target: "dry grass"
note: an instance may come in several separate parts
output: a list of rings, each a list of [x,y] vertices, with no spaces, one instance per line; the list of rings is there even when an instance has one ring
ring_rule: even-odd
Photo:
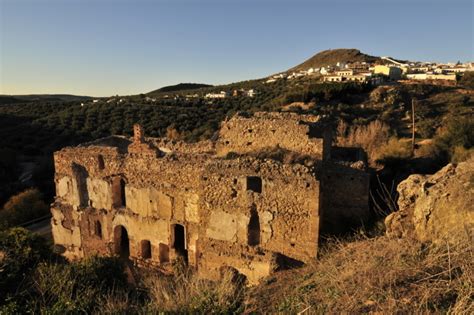
[[[405,139],[400,139],[390,136],[390,129],[388,125],[378,120],[376,120],[366,125],[349,127],[345,122],[341,121],[337,128],[337,143],[339,146],[360,147],[364,149],[368,157],[368,161],[371,166],[376,166],[380,163],[384,164],[396,160],[410,159],[412,155],[410,142]]]
[[[252,290],[250,297],[252,304],[248,308],[262,312],[272,312],[295,313],[308,308],[308,313],[328,313],[332,314],[347,313],[354,314],[375,312],[380,314],[431,313],[474,314],[474,261],[472,245],[468,244],[449,245],[424,245],[412,239],[390,239],[386,237],[379,238],[358,240],[350,243],[336,241],[332,242],[328,249],[317,262],[300,270],[292,271],[275,279],[271,283]]]
[[[392,137],[376,151],[378,151],[377,161],[387,161],[392,159],[396,159],[400,160],[407,159],[411,158],[412,154],[411,147],[411,142],[407,139],[399,139]]]
[[[472,157],[473,155],[474,157],[474,148],[471,148],[467,149],[462,146],[455,146],[453,152],[451,159],[452,162],[455,163],[460,163],[466,161]]]
[[[234,313],[239,312],[244,294],[244,284],[241,279],[237,278],[235,274],[229,270],[224,272],[220,281],[214,282],[198,278],[196,274],[189,269],[185,269],[172,277],[167,277],[155,275],[148,276],[145,280],[145,285],[149,293],[150,299],[147,312],[156,313],[160,312],[214,314]]]
[[[389,126],[378,120],[376,120],[366,125],[349,127],[346,122],[341,121],[337,128],[337,143],[339,146],[360,147],[364,149],[368,156],[369,163],[373,165],[379,159],[381,151],[380,149],[388,143],[390,138],[390,130]]]
[[[235,313],[296,313],[306,309],[306,314],[321,313],[338,314],[342,313],[415,314],[422,313],[474,314],[474,261],[472,244],[423,244],[413,239],[392,239],[385,237],[350,240],[332,240],[321,249],[320,259],[302,268],[278,272],[257,287],[246,289],[243,280],[230,270],[226,270],[219,281],[213,282],[198,278],[192,270],[178,265],[173,276],[152,273],[143,276],[143,283],[139,289],[116,286],[114,281],[103,283],[115,273],[102,277],[108,265],[106,259],[83,265],[51,264],[43,263],[37,268],[32,284],[34,288],[26,306],[20,304],[10,305],[11,310],[29,309],[33,313],[40,311],[45,314],[80,313],[98,313],[102,314],[135,313],[141,314],[174,313],[224,314]]]

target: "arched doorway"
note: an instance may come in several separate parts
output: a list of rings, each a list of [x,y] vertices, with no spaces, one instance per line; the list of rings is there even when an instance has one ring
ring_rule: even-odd
[[[116,254],[123,258],[128,258],[130,254],[128,233],[125,227],[121,225],[119,225],[114,228],[114,234],[115,254]]]

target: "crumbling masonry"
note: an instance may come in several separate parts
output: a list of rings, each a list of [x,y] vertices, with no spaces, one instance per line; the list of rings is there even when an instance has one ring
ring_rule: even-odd
[[[135,125],[133,139],[114,136],[77,146],[65,148],[54,154],[55,167],[56,199],[52,206],[52,225],[55,244],[62,248],[66,257],[74,259],[92,255],[119,255],[140,264],[166,266],[180,256],[203,277],[217,279],[222,267],[231,267],[246,275],[250,283],[257,283],[259,279],[292,264],[304,263],[316,258],[320,229],[333,230],[348,222],[363,220],[368,214],[368,199],[369,179],[360,150],[331,147],[331,134],[317,121],[317,117],[284,113],[257,113],[250,117],[236,116],[222,123],[217,140],[190,144],[163,139],[145,138],[142,127]]]

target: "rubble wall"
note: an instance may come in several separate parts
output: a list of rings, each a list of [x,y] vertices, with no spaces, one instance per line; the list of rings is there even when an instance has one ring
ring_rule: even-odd
[[[200,201],[201,225],[199,245],[203,248],[207,247],[209,242],[213,244],[214,251],[219,253],[219,259],[203,251],[201,255],[202,264],[229,264],[243,254],[239,251],[227,250],[232,246],[241,246],[245,253],[252,249],[258,249],[265,252],[277,252],[299,261],[308,261],[316,257],[319,231],[319,183],[315,178],[310,169],[302,165],[289,165],[270,160],[261,161],[251,158],[239,158],[232,160],[216,160],[208,164],[203,174],[202,193]],[[262,187],[249,187],[248,179],[260,178]],[[237,269],[245,268],[238,264],[231,266]],[[210,271],[210,267],[204,269],[211,273],[216,271]],[[244,259],[240,263],[249,264]]]
[[[118,255],[129,257],[138,264],[165,264],[181,256],[204,277],[214,279],[219,277],[222,267],[232,267],[245,274],[252,284],[288,264],[299,264],[316,259],[321,223],[337,226],[344,220],[358,220],[368,214],[368,198],[369,176],[362,170],[330,163],[331,138],[315,116],[307,116],[290,113],[258,113],[251,117],[237,116],[223,123],[218,142],[207,141],[191,144],[163,139],[146,139],[142,128],[135,125],[133,141],[124,137],[109,137],[71,148],[65,148],[54,154],[55,168],[56,198],[52,208],[52,219],[54,242],[62,247],[65,256],[72,259],[93,255]],[[306,156],[305,165],[289,161],[283,162],[247,154],[278,147]],[[240,155],[227,156],[230,151]]]
[[[57,236],[58,242],[82,255],[101,254],[105,253],[113,254],[114,228],[120,224],[127,230],[130,244],[130,257],[139,259],[141,255],[140,242],[144,240],[150,241],[153,253],[159,253],[164,246],[168,247],[169,255],[173,257],[170,226],[174,224],[180,224],[186,228],[186,244],[188,248],[188,261],[193,265],[196,260],[197,227],[192,226],[199,222],[198,204],[199,196],[197,191],[200,171],[206,160],[196,156],[173,154],[158,156],[151,154],[122,153],[109,147],[91,146],[64,149],[55,153],[57,200],[58,204],[71,205],[57,211],[79,215],[73,228],[80,237],[73,240],[67,237],[69,232],[58,226],[54,232]],[[117,188],[117,179],[124,180],[124,205],[116,205],[117,199],[115,195],[120,193],[120,187]],[[102,229],[101,237],[96,236],[94,228],[95,222],[100,222]],[[160,262],[159,255],[152,255],[151,261]],[[84,191],[80,192],[80,182],[85,182]],[[101,166],[99,160],[103,161]]]
[[[357,227],[367,221],[370,215],[369,210],[369,201],[370,175],[366,171],[334,163],[325,163],[322,178],[322,207],[321,211],[322,221],[322,230],[324,233],[335,234],[346,232],[352,228]]]
[[[322,159],[324,155],[324,149],[330,150],[330,139],[325,139],[329,142],[329,146],[324,144],[324,130],[316,123],[317,119],[313,116],[298,115],[291,113],[258,113],[251,117],[236,116],[229,120],[222,123],[219,133],[219,138],[216,144],[216,148],[218,156],[224,156],[230,152],[244,154],[278,146],[281,148]]]

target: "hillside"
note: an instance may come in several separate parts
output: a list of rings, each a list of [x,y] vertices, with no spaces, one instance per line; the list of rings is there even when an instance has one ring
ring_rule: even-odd
[[[321,234],[321,249],[319,259],[299,268],[278,271],[254,287],[243,286],[243,279],[229,270],[223,272],[223,279],[219,283],[203,280],[179,262],[173,265],[174,275],[154,274],[123,264],[115,258],[94,257],[68,263],[56,258],[43,240],[21,229],[0,231],[0,313],[160,313],[302,313],[441,313],[472,314],[473,279],[472,248],[468,244],[431,246],[409,238],[395,239],[383,236],[382,216],[392,209],[395,196],[387,187],[394,187],[411,173],[433,173],[449,161],[459,163],[473,153],[474,92],[472,76],[466,76],[458,86],[435,85],[428,82],[402,82],[378,86],[356,83],[321,82],[312,75],[280,80],[268,84],[265,79],[251,80],[216,86],[193,83],[183,83],[158,89],[147,94],[107,98],[84,102],[85,97],[58,95],[0,96],[0,204],[30,187],[22,182],[25,166],[34,165],[31,178],[42,194],[45,205],[53,202],[55,193],[54,170],[52,153],[62,148],[116,134],[130,137],[135,123],[141,124],[149,137],[167,137],[179,145],[180,140],[191,142],[214,139],[222,123],[237,113],[247,117],[259,111],[288,111],[319,116],[320,122],[334,127],[336,145],[359,146],[365,149],[374,174],[381,175],[369,193],[374,204],[372,222],[363,228],[354,230],[360,237],[355,238]],[[307,67],[344,61],[383,61],[354,49],[340,49],[320,53],[297,67]],[[304,159],[277,148],[267,152],[257,152],[260,159],[270,159],[277,161]],[[417,146],[411,151],[411,103],[416,105],[415,117]],[[225,98],[208,98],[205,93],[228,92]],[[253,96],[231,92],[252,89],[256,92]],[[422,185],[423,191],[433,191],[434,184]],[[136,284],[130,287],[126,282],[127,278]],[[443,192],[443,199],[454,195]]]
[[[185,90],[190,90],[204,88],[208,87],[212,87],[212,85],[205,84],[199,83],[179,83],[179,84],[167,86],[161,88],[150,92],[146,94],[153,94],[165,92],[175,92]]]
[[[351,62],[375,62],[381,60],[379,57],[371,56],[363,53],[357,49],[334,49],[322,51],[313,56],[302,63],[290,69],[289,71],[304,70],[311,68],[318,68],[330,65],[334,65],[338,62],[342,62],[346,63]]]
[[[62,102],[77,101],[82,101],[92,99],[88,96],[80,96],[65,94],[32,94],[30,95],[0,95],[0,104],[11,104],[15,103],[36,102],[47,102],[51,101],[55,102],[58,101]]]

